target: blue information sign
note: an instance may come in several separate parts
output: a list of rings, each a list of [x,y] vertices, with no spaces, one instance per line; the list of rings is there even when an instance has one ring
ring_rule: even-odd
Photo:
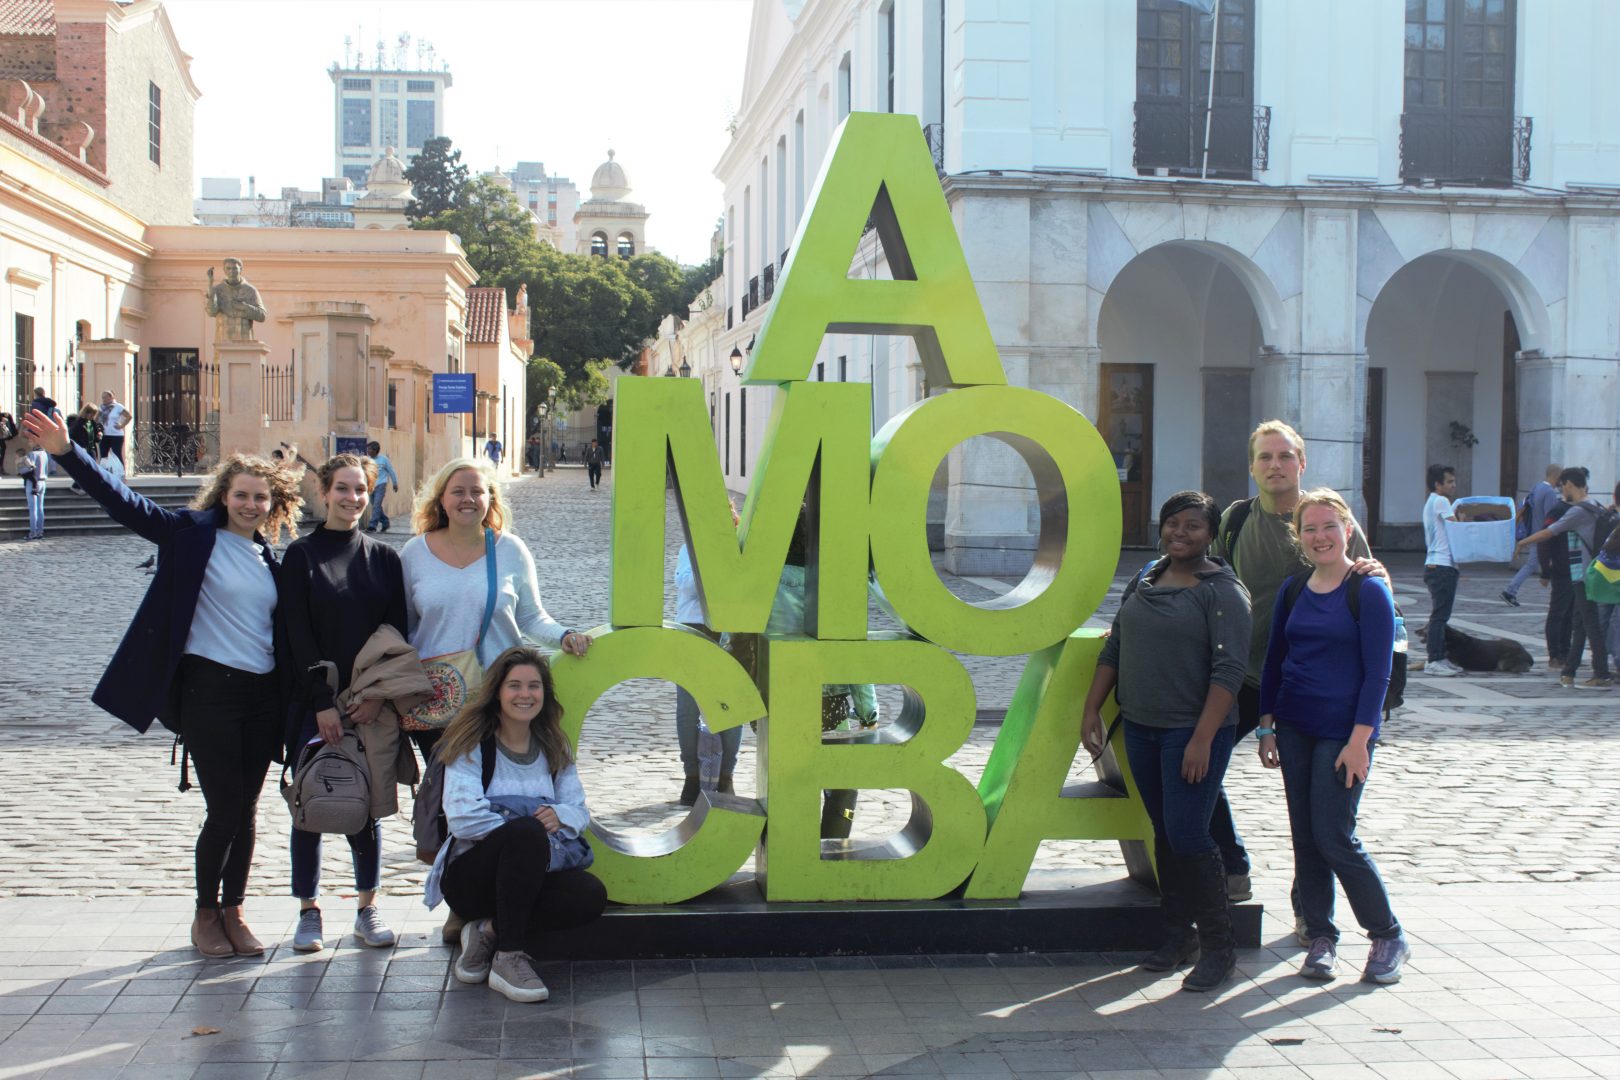
[[[432,413],[472,413],[475,406],[475,375],[471,373],[453,373],[449,374],[433,374],[432,379]]]

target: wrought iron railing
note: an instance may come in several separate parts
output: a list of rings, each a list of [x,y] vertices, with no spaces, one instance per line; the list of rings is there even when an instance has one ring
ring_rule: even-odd
[[[1530,180],[1532,117],[1456,116],[1446,111],[1408,111],[1401,116],[1398,150],[1402,179],[1409,183],[1430,183],[1501,187]]]
[[[944,160],[944,126],[941,121],[924,125],[923,131],[937,174],[944,175],[945,171]]]
[[[295,387],[293,364],[284,366],[266,365],[262,374],[262,392],[264,412],[267,420],[273,422],[291,422],[294,418]]]
[[[1204,168],[1204,141],[1206,114],[1201,103],[1178,100],[1165,102],[1139,101],[1134,103],[1133,136],[1133,164],[1140,173],[1163,170],[1172,175],[1202,175]],[[1244,104],[1216,105],[1207,117],[1209,130],[1208,175],[1223,179],[1250,179],[1269,168],[1269,137],[1272,107]]]
[[[775,274],[775,265],[767,265],[763,270],[761,277],[761,297],[762,301],[768,302],[774,294]]]
[[[173,472],[177,475],[207,472],[220,458],[220,375],[218,365],[201,362],[196,350],[155,350],[138,360],[135,370],[135,415],[134,446],[129,450],[137,469],[152,472]]]
[[[734,307],[729,305],[726,307],[726,328],[729,330],[734,327]]]
[[[757,275],[749,279],[747,298],[747,307],[744,314],[745,319],[749,313],[760,306],[760,279]]]

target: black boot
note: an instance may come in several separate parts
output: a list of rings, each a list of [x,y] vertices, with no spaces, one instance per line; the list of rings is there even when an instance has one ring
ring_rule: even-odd
[[[1155,843],[1157,872],[1161,897],[1161,910],[1165,931],[1163,944],[1139,964],[1145,970],[1159,972],[1170,971],[1199,958],[1199,940],[1193,924],[1193,915],[1187,892],[1185,860],[1174,855],[1167,841],[1161,839]]]
[[[701,779],[699,774],[688,774],[685,779],[679,801],[682,806],[694,806],[701,789]]]
[[[716,789],[717,793],[730,795],[735,794],[734,787],[733,774],[729,773],[721,773],[719,776]]]
[[[1232,977],[1236,963],[1235,940],[1228,902],[1226,868],[1218,849],[1183,860],[1189,899],[1196,924],[1201,953],[1198,963],[1182,982],[1182,989],[1188,991],[1208,991],[1218,988]]]
[[[858,792],[852,789],[838,789],[825,791],[820,833],[821,839],[848,839],[852,829],[853,814]]]

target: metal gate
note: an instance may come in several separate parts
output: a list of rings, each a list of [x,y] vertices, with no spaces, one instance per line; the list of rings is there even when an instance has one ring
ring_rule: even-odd
[[[203,363],[196,349],[151,349],[146,357],[136,359],[135,442],[131,451],[137,469],[148,472],[172,472],[178,475],[206,472],[217,464],[220,454],[219,427],[219,373],[217,365]]]

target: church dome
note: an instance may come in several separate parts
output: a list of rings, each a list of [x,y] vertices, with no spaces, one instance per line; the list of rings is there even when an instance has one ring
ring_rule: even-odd
[[[614,150],[608,150],[608,160],[598,167],[592,177],[590,188],[592,199],[611,201],[621,201],[631,192],[631,186],[625,169],[614,160]]]
[[[390,146],[372,167],[366,185],[368,198],[374,199],[412,198],[411,184],[405,179],[405,166],[396,153],[395,148]]]

